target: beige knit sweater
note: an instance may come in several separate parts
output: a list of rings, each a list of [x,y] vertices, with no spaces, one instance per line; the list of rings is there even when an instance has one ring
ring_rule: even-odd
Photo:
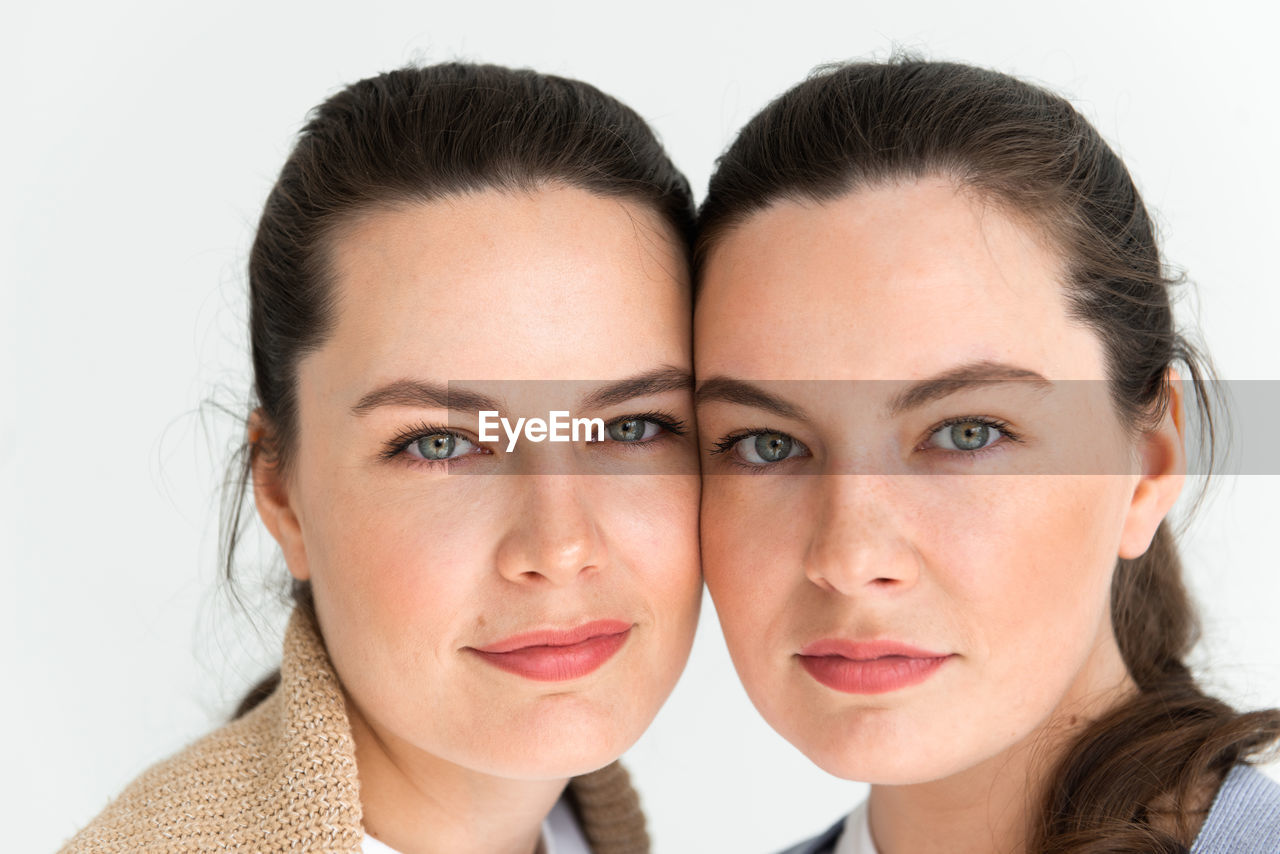
[[[96,818],[65,845],[59,854],[144,852],[148,854],[215,851],[274,852],[359,852],[364,834],[353,739],[337,677],[312,618],[295,609],[285,634],[280,686],[255,709],[144,772]],[[616,762],[598,771],[570,781],[568,793],[594,854],[648,854],[649,842],[638,798],[624,769]]]

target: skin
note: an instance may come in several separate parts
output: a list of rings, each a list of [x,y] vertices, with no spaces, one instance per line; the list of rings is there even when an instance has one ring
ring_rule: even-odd
[[[693,405],[687,383],[584,409],[582,395],[616,380],[650,374],[688,374],[691,356],[686,264],[669,228],[639,205],[560,186],[518,193],[489,191],[365,212],[343,229],[331,247],[337,300],[336,325],[321,347],[301,360],[298,372],[299,431],[287,478],[259,455],[254,468],[255,497],[261,516],[281,546],[292,577],[311,582],[323,637],[344,688],[355,742],[366,830],[404,854],[458,850],[528,854],[538,842],[539,826],[571,777],[608,765],[640,736],[674,685],[690,650],[699,604],[695,439],[650,425],[646,443],[522,444],[508,454],[505,442],[479,443],[477,414],[404,399],[358,408],[372,390],[406,379],[481,391],[497,398],[504,417],[545,417],[552,408],[610,420],[658,411],[691,426]],[[597,670],[569,681],[537,681],[496,668],[473,651],[518,633],[572,627],[607,617],[632,625],[623,647]],[[387,449],[405,431],[438,436],[445,427],[461,438],[449,463],[415,458],[422,445]]]
[[[822,768],[839,777],[871,782],[871,829],[881,852],[1019,852],[1046,773],[1079,728],[1136,690],[1118,651],[1110,620],[1109,591],[1116,558],[1141,555],[1182,488],[1181,400],[1155,430],[1138,436],[1121,424],[1108,397],[1104,351],[1096,333],[1069,317],[1059,254],[1036,229],[939,177],[854,191],[829,203],[779,201],[728,232],[709,257],[695,318],[699,426],[705,455],[702,525],[703,569],[736,668],[754,704],[771,725]],[[881,693],[847,693],[822,685],[800,663],[799,650],[821,638],[907,642],[946,659],[920,683]],[[977,452],[950,443],[949,419],[988,418],[1005,425]],[[799,444],[781,461],[752,465],[754,437],[734,438],[763,430],[783,432]],[[985,374],[989,381],[945,386],[915,406],[893,407],[905,390],[932,377]],[[731,392],[733,381],[748,381],[799,412],[778,412]]]

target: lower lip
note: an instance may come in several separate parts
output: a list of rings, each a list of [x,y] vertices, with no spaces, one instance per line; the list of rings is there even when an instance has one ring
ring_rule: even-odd
[[[918,684],[932,676],[951,656],[924,658],[891,655],[865,660],[856,660],[834,655],[815,656],[799,655],[800,663],[815,680],[832,689],[850,694],[881,694]]]
[[[629,628],[623,632],[595,636],[573,644],[560,646],[532,645],[505,652],[488,652],[472,649],[481,659],[504,671],[537,681],[555,682],[580,678],[598,669],[624,646],[631,632]]]

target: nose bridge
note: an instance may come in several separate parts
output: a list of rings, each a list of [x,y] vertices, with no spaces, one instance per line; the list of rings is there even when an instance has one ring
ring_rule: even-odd
[[[805,572],[810,581],[826,590],[848,594],[869,587],[901,588],[914,582],[919,573],[918,556],[903,528],[896,505],[897,497],[885,475],[823,475],[820,507],[805,558]]]
[[[565,474],[518,474],[510,509],[506,530],[498,545],[496,559],[498,572],[510,580],[530,582],[547,581],[558,584],[569,583],[582,572],[598,566],[602,559],[602,543],[590,503],[582,491],[581,476]]]

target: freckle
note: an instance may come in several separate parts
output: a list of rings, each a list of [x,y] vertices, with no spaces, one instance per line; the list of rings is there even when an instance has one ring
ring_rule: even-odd
[[[486,619],[482,616],[478,616],[478,628],[483,628],[486,624]]]

